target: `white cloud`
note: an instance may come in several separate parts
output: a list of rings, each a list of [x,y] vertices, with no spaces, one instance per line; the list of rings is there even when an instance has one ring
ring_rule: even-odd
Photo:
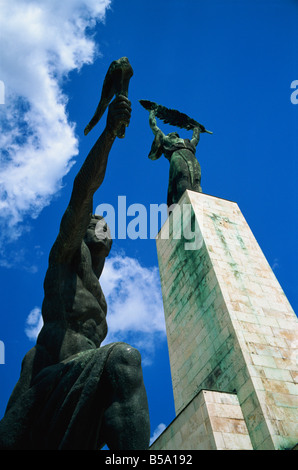
[[[38,307],[34,307],[31,311],[28,316],[26,322],[25,333],[28,338],[33,341],[36,341],[38,335],[43,325],[43,320],[41,314],[41,309]]]
[[[276,257],[273,261],[272,268],[273,271],[276,271],[279,267],[279,261]]]
[[[151,358],[154,354],[156,342],[166,337],[165,332],[165,324],[158,268],[154,267],[150,268],[142,266],[136,259],[120,255],[116,255],[107,259],[103,273],[100,282],[107,301],[108,309],[107,319],[109,331],[105,343],[116,341],[126,341],[141,350],[144,365],[151,363]]]
[[[160,423],[155,430],[151,438],[150,439],[150,445],[155,441],[166,428],[166,425],[164,423]]]
[[[109,307],[108,314],[110,329],[114,332],[129,331],[141,331],[147,333],[152,331],[159,332],[164,331],[164,322],[162,302],[160,291],[158,267],[147,268],[142,266],[137,259],[121,255],[116,255],[106,260],[104,270],[100,280],[101,285],[105,294]]]
[[[0,77],[5,86],[5,104],[0,106],[1,129],[0,136],[1,159],[0,182],[0,225],[2,240],[7,237],[17,239],[21,232],[23,219],[27,216],[37,217],[41,210],[50,202],[51,198],[60,188],[62,179],[72,166],[72,159],[78,152],[78,144],[73,124],[68,121],[66,110],[67,97],[62,93],[62,81],[70,71],[79,70],[83,65],[92,63],[97,53],[95,41],[87,36],[86,29],[94,26],[96,21],[102,20],[111,0],[9,0],[0,0],[1,60]]]

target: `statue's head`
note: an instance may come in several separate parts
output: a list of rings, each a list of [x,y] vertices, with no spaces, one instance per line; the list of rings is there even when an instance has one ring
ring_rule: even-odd
[[[176,132],[171,132],[173,133],[169,133],[167,137],[169,137],[171,139],[176,140],[177,138],[179,139],[180,137],[178,133]]]
[[[163,147],[156,136],[152,144],[152,146],[148,157],[152,160],[156,160],[160,158],[163,153]],[[169,140],[171,144],[175,144],[180,138],[179,134],[176,132],[172,132],[167,135],[168,142]]]
[[[109,254],[112,244],[112,240],[110,231],[108,226],[105,220],[102,216],[96,215],[92,215],[86,233],[84,237],[84,241],[88,247],[91,253],[91,257],[93,255],[96,257],[101,257],[105,258]]]

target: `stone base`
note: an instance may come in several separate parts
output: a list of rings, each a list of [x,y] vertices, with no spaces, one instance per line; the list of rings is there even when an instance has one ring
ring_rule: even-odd
[[[198,394],[151,446],[150,450],[249,450],[253,449],[237,396],[234,394],[210,391],[203,390]]]
[[[162,228],[156,240],[165,316],[175,405],[177,419],[186,425],[185,413],[194,406],[193,401],[201,390],[214,390],[237,395],[253,447],[258,450],[293,449],[298,441],[298,401],[297,378],[298,325],[296,316],[274,274],[236,203],[204,194],[186,191]],[[189,237],[193,231],[196,235],[193,243]],[[177,440],[175,450],[181,448]],[[188,211],[183,210],[184,205],[188,206]],[[191,412],[189,418],[192,427]]]

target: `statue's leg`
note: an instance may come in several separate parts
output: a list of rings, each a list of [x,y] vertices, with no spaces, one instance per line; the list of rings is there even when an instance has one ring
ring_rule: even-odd
[[[141,357],[139,352],[127,344],[119,343],[113,349],[107,361],[104,374],[105,388],[107,391],[108,401],[106,409],[104,413],[103,425],[101,431],[102,438],[111,450],[139,450],[148,449],[150,436],[150,424],[147,397],[143,381],[143,377],[141,365]]]

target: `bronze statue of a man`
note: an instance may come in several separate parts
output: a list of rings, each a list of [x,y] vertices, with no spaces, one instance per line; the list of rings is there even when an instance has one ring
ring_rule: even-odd
[[[147,449],[149,445],[150,430],[147,398],[144,386],[139,352],[126,343],[115,343],[100,347],[107,332],[106,314],[107,310],[106,302],[98,280],[104,267],[105,258],[111,249],[109,231],[104,219],[92,215],[93,195],[103,182],[109,154],[116,136],[123,127],[130,123],[131,107],[128,97],[119,94],[109,106],[106,127],[90,152],[75,179],[70,201],[61,221],[60,230],[49,256],[49,264],[44,283],[44,299],[42,309],[44,324],[35,345],[23,359],[20,378],[11,396],[4,416],[0,424],[0,449],[55,449],[86,450],[99,449],[106,443],[110,449],[128,450],[135,449]]]
[[[198,192],[202,192],[201,185],[201,170],[200,165],[195,156],[196,148],[200,138],[200,126],[193,128],[192,140],[180,138],[178,133],[174,132],[165,135],[158,127],[156,123],[155,110],[151,109],[149,115],[149,124],[155,136],[149,156],[150,159],[155,160],[159,158],[163,154],[170,161],[169,179],[167,201],[168,207],[177,203],[185,191],[187,189]]]

